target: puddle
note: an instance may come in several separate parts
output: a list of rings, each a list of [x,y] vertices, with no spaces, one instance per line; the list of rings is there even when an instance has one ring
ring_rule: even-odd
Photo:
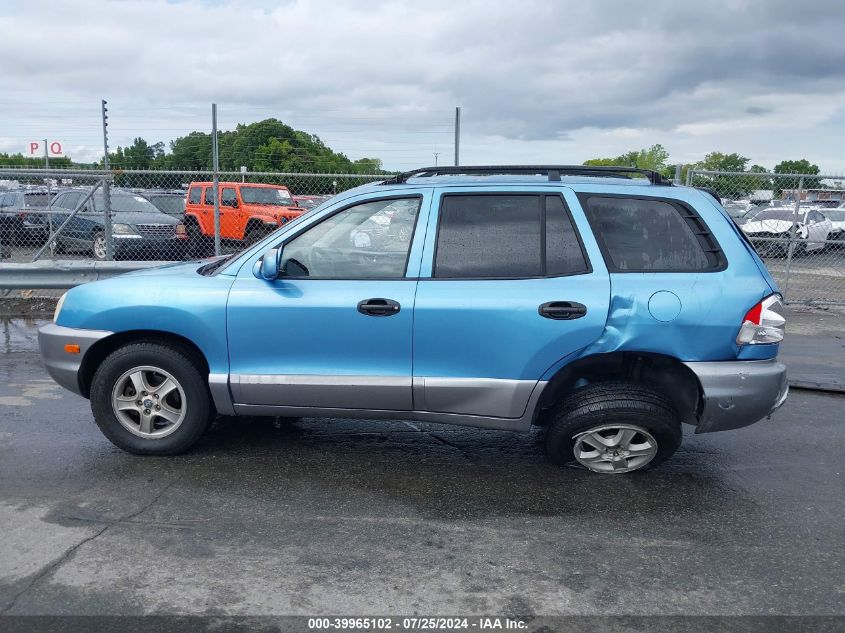
[[[49,321],[47,319],[39,318],[1,318],[0,323],[0,353],[4,354],[26,352],[38,352],[37,333],[37,328]]]

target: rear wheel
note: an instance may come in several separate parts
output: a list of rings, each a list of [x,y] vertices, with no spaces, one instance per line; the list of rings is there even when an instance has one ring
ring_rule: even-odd
[[[131,453],[142,455],[174,455],[188,450],[202,436],[213,418],[214,410],[206,381],[190,351],[180,346],[149,341],[144,341],[127,345],[115,351],[104,360],[93,377],[90,398],[95,421],[105,436],[117,446]]]
[[[589,385],[576,391],[559,404],[555,411],[546,438],[547,456],[554,462],[561,465],[575,461],[593,472],[613,474],[630,472],[656,466],[670,457],[680,445],[682,437],[680,416],[662,394],[637,384],[624,382],[609,382]]]
[[[105,234],[101,231],[95,231],[92,235],[92,245],[91,249],[93,258],[101,261],[106,259],[107,254],[106,251],[106,243]]]

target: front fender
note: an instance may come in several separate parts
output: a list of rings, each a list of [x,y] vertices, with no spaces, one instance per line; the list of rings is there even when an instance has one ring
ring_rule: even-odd
[[[226,330],[226,303],[233,278],[226,276],[206,277],[183,269],[199,266],[194,263],[188,266],[184,265],[155,269],[144,275],[124,275],[80,286],[69,291],[57,321],[60,326],[90,330],[103,330],[118,333],[139,330],[154,330],[178,335],[194,343],[205,356],[211,373],[228,373],[229,369]]]

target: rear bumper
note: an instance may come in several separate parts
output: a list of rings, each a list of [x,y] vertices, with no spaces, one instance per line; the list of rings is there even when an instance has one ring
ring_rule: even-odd
[[[783,404],[788,394],[786,367],[775,359],[754,361],[691,362],[683,363],[695,373],[701,386],[702,394],[696,433],[703,433],[734,429],[750,425],[768,416]]]
[[[105,331],[69,328],[50,323],[38,329],[38,339],[41,357],[49,375],[60,385],[73,392],[81,395],[78,373],[86,353],[96,342],[112,334],[110,331]],[[64,347],[68,344],[79,345],[79,353],[67,353]]]

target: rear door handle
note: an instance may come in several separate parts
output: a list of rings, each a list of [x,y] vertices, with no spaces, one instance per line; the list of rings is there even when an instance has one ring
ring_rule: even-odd
[[[587,307],[580,303],[567,301],[552,301],[540,305],[537,312],[543,317],[555,320],[571,320],[583,317],[587,312]]]
[[[360,301],[357,305],[357,310],[361,313],[370,316],[391,316],[398,313],[401,308],[400,304],[396,301],[382,298],[373,298]]]

